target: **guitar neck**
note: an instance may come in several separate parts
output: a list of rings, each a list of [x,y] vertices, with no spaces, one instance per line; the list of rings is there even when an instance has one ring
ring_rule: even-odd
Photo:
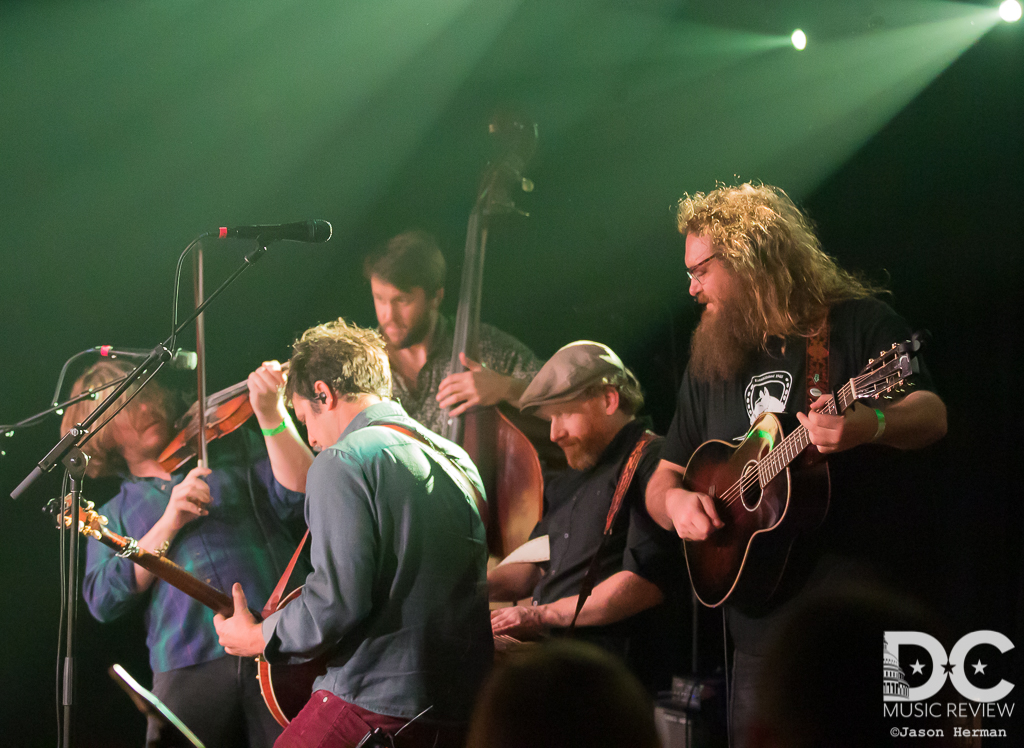
[[[781,443],[759,462],[758,468],[760,477],[761,485],[765,485],[773,479],[792,463],[811,443],[809,433],[804,426],[800,425],[789,434]],[[819,412],[831,415],[837,415],[843,412],[858,399],[854,386],[855,380],[851,380],[841,388],[836,393]]]
[[[233,612],[233,599],[223,592],[201,580],[165,557],[150,552],[138,546],[137,541],[111,532],[105,526],[88,534],[169,584],[216,612],[229,617]]]
[[[149,571],[162,580],[201,603],[215,612],[230,617],[234,609],[232,598],[220,590],[199,579],[165,557],[151,553],[140,548],[134,556],[129,556],[130,560]]]

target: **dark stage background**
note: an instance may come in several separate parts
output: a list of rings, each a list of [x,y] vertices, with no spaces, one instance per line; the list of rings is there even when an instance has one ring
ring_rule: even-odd
[[[194,236],[219,226],[325,218],[336,230],[328,245],[278,244],[207,313],[210,390],[233,384],[266,358],[285,358],[292,339],[307,326],[341,315],[370,325],[374,310],[359,265],[368,248],[403,229],[420,226],[438,234],[450,264],[446,311],[454,313],[466,220],[489,149],[485,124],[498,107],[527,112],[540,125],[539,149],[529,172],[537,188],[518,202],[529,214],[496,221],[488,248],[483,317],[547,356],[571,339],[590,338],[610,344],[641,377],[657,429],[667,429],[696,311],[690,302],[672,209],[681,194],[747,178],[785,187],[814,217],[826,248],[845,266],[889,283],[897,310],[935,336],[926,358],[949,409],[950,436],[911,460],[894,484],[893,515],[877,518],[908,528],[901,550],[907,587],[939,609],[959,633],[990,627],[1024,643],[1021,579],[1022,495],[1018,485],[1022,268],[1024,27],[991,21],[991,7],[939,2],[850,3],[831,11],[805,2],[495,2],[403,3],[111,2],[4,2],[0,15],[0,422],[11,423],[45,407],[64,359],[95,344],[150,348],[168,334],[175,258]],[[56,421],[0,439],[0,561],[4,590],[0,731],[4,745],[52,745],[56,739],[56,659],[60,597],[57,535],[39,508],[61,489],[56,470],[15,503],[6,497],[58,437]],[[139,616],[101,627],[81,609],[77,745],[139,746],[144,723],[104,671],[118,661],[145,683],[149,677]],[[234,269],[251,245],[228,241],[206,243],[208,290]],[[788,46],[788,34],[799,24],[808,32],[809,48],[800,54]],[[101,500],[110,487],[91,483],[86,496]]]

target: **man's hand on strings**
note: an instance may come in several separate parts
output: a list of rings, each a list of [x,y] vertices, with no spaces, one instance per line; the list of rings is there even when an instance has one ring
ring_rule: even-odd
[[[525,606],[515,605],[498,609],[491,611],[492,634],[512,636],[521,639],[528,639],[535,638],[543,632],[545,626],[541,620],[540,612],[537,606]]]
[[[724,525],[717,512],[712,498],[708,494],[688,491],[682,488],[674,487],[667,490],[665,494],[665,511],[680,538],[695,541],[705,540],[710,534]]]
[[[518,396],[515,385],[518,380],[498,373],[471,359],[460,353],[460,361],[467,371],[450,375],[440,382],[436,398],[442,408],[448,410],[451,417],[459,416],[471,408],[491,406],[505,400],[514,401]]]

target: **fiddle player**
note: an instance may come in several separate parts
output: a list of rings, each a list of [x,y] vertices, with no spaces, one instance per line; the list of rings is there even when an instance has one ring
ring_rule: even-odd
[[[547,361],[522,395],[522,409],[550,422],[550,439],[563,450],[570,468],[550,479],[545,487],[546,513],[533,531],[530,538],[549,537],[550,560],[546,563],[504,563],[488,572],[489,595],[492,602],[512,602],[532,596],[532,605],[501,608],[492,612],[492,633],[528,639],[543,633],[562,634],[573,620],[582,583],[593,558],[599,553],[593,589],[580,612],[574,637],[600,645],[625,661],[651,694],[669,686],[682,642],[679,591],[683,585],[677,538],[655,524],[644,509],[644,492],[659,459],[663,440],[648,431],[648,419],[636,417],[644,401],[639,381],[608,346],[590,341],[578,341],[562,347]],[[613,498],[621,483],[625,492],[607,540],[601,545]],[[631,458],[639,460],[631,477],[625,467]]]
[[[825,407],[830,393],[851,379],[872,357],[911,336],[909,326],[887,305],[874,297],[879,291],[839,267],[822,249],[809,220],[781,189],[765,185],[742,184],[685,197],[679,204],[678,228],[685,236],[685,260],[690,281],[689,292],[703,308],[661,461],[647,488],[646,505],[658,524],[687,540],[703,541],[725,525],[713,499],[707,494],[689,491],[682,485],[688,459],[705,440],[716,439],[737,444],[764,411],[795,414],[820,452],[829,456],[832,496],[823,526],[814,532],[796,537],[778,588],[766,602],[726,604],[726,618],[735,645],[730,720],[736,745],[745,745],[754,690],[769,638],[786,613],[813,591],[885,571],[878,562],[899,541],[887,536],[892,510],[872,478],[872,468],[880,468],[883,454],[876,446],[848,451],[869,444],[905,450],[923,448],[946,433],[946,410],[923,368],[914,391],[890,403],[857,403],[839,416],[807,411]],[[829,379],[812,385],[807,378],[809,340],[819,339],[825,330]]]
[[[462,356],[461,360],[467,371],[453,374],[450,367],[455,335],[452,322],[438,312],[445,293],[446,262],[434,238],[424,231],[415,230],[398,234],[366,257],[363,272],[370,283],[379,329],[385,340],[392,373],[394,395],[409,415],[434,432],[441,433],[447,418],[459,416],[471,407],[495,405],[504,401],[516,407],[529,379],[540,369],[542,362],[519,340],[487,324],[480,324],[479,342],[480,362]]]
[[[478,472],[462,448],[417,424],[391,396],[391,373],[381,335],[339,320],[308,329],[293,346],[286,392],[317,456],[309,470],[305,512],[310,531],[313,571],[307,577],[300,597],[259,623],[250,615],[242,587],[234,585],[235,610],[231,618],[215,617],[216,628],[228,653],[251,656],[262,653],[269,662],[298,662],[326,655],[327,671],[315,682],[312,697],[279,738],[277,748],[356,745],[374,728],[395,734],[397,746],[462,747],[473,702],[493,658],[486,597],[486,540],[476,498],[483,490]]]
[[[249,399],[264,436],[245,426],[209,444],[210,467],[167,469],[157,459],[175,435],[173,426],[185,408],[181,395],[157,377],[83,447],[90,456],[89,476],[119,474],[124,478],[118,494],[100,509],[114,532],[135,538],[143,549],[163,555],[210,585],[224,590],[239,580],[255,604],[265,603],[297,543],[289,526],[301,523],[306,471],[313,457],[288,417],[279,393],[284,381],[279,363],[267,362],[248,377]],[[227,655],[216,639],[211,610],[100,543],[88,543],[83,595],[91,612],[99,621],[110,621],[143,604],[154,692],[206,745],[269,748],[281,731],[261,698],[254,660]],[[76,394],[118,379],[132,370],[132,364],[103,360],[90,367],[73,385]],[[173,745],[176,736],[151,719],[147,731],[147,746]],[[68,409],[61,426],[65,431],[88,416],[96,402],[87,400]]]

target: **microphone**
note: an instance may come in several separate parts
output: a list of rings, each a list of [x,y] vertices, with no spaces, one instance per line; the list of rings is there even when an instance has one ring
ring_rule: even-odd
[[[136,360],[144,360],[149,357],[152,351],[143,349],[115,349],[111,344],[95,347],[91,352],[98,352],[100,356],[114,358],[119,357]],[[198,362],[198,358],[195,352],[179,348],[171,356],[167,363],[170,368],[177,370],[196,370]]]
[[[243,226],[231,228],[221,227],[218,234],[218,238],[253,238],[268,242],[283,240],[312,243],[323,243],[330,239],[333,231],[332,226],[328,221],[316,219],[288,224]]]

